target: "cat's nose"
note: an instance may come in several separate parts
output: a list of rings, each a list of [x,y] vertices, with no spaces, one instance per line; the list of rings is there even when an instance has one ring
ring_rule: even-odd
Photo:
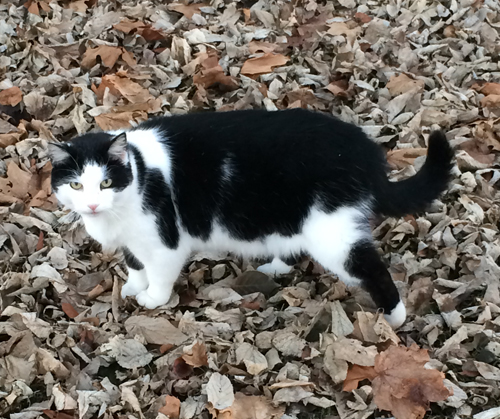
[[[88,207],[94,212],[95,212],[99,204],[89,204]]]

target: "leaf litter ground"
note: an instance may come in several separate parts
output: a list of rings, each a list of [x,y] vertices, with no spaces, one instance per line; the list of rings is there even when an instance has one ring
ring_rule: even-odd
[[[0,415],[10,419],[153,418],[295,419],[300,418],[462,418],[491,419],[500,417],[500,269],[499,212],[500,90],[499,48],[500,6],[493,0],[411,1],[341,0],[337,2],[264,0],[189,2],[72,0],[0,1],[0,311]],[[395,334],[362,290],[347,287],[307,258],[300,259],[291,273],[274,279],[255,271],[257,262],[220,255],[196,255],[183,272],[171,302],[158,310],[144,310],[132,299],[122,301],[119,295],[126,273],[121,254],[106,254],[87,236],[77,216],[60,210],[50,188],[50,164],[47,159],[47,141],[64,140],[89,130],[127,128],[153,115],[255,108],[272,110],[299,107],[332,113],[359,125],[386,150],[393,180],[413,175],[425,159],[427,134],[441,126],[457,151],[453,182],[447,194],[426,213],[399,219],[373,219],[374,234],[410,311],[407,323]]]

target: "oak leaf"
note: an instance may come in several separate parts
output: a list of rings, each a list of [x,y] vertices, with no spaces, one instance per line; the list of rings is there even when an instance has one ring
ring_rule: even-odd
[[[408,149],[404,149],[390,150],[387,154],[387,160],[390,166],[394,169],[402,169],[410,165],[413,165],[416,158],[427,154],[427,148],[410,148]]]
[[[101,45],[96,48],[91,48],[87,49],[85,53],[81,62],[81,66],[84,68],[90,68],[94,66],[97,62],[97,57],[100,57],[103,65],[109,68],[112,68],[120,57],[130,66],[135,66],[136,62],[132,54],[126,50],[122,47],[118,47],[105,45]]]

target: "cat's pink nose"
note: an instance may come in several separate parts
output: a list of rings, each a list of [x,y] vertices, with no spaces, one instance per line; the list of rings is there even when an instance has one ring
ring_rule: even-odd
[[[95,212],[98,206],[98,204],[89,204],[88,207],[93,211],[91,212]]]

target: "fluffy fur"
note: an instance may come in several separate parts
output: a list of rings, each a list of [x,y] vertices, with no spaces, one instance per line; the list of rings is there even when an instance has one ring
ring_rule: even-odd
[[[386,162],[382,150],[357,127],[326,115],[300,110],[269,112],[256,110],[221,113],[205,113],[152,119],[124,133],[97,133],[85,134],[67,143],[49,146],[53,164],[52,185],[60,202],[80,214],[90,235],[106,247],[124,248],[130,278],[122,290],[122,296],[135,296],[140,304],[148,308],[158,307],[169,300],[173,286],[185,262],[193,251],[229,251],[249,257],[273,257],[273,262],[260,268],[267,273],[280,273],[290,269],[282,260],[298,254],[308,254],[347,283],[364,286],[395,328],[405,321],[405,310],[395,286],[374,245],[369,226],[369,218],[376,213],[399,216],[424,210],[446,187],[449,180],[453,153],[443,133],[435,132],[430,135],[427,161],[416,176],[398,183],[388,182]]]

